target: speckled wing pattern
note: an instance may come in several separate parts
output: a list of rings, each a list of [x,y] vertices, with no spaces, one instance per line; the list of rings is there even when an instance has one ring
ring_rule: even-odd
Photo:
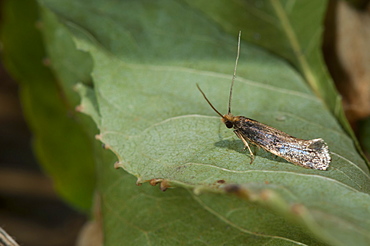
[[[299,139],[289,135],[288,134],[259,122],[242,116],[237,116],[240,120],[234,123],[233,127],[245,140],[258,146],[273,154],[283,158],[290,162],[303,167],[320,170],[326,170],[329,166],[331,159],[328,147],[324,140],[320,138],[309,140]]]

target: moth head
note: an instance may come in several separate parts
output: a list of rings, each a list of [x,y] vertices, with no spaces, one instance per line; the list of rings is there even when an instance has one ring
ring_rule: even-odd
[[[228,128],[232,128],[234,126],[234,122],[235,122],[237,117],[236,117],[231,114],[226,114],[222,116],[222,121],[226,126]]]

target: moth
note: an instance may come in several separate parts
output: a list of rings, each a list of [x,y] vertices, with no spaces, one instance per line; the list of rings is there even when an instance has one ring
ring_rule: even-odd
[[[235,116],[231,114],[231,103],[232,93],[240,51],[240,43],[241,33],[239,31],[237,55],[229,94],[228,113],[223,115],[216,109],[208,99],[197,83],[197,87],[211,108],[220,116],[222,121],[226,126],[228,128],[233,128],[236,135],[244,144],[244,150],[248,148],[250,155],[252,164],[254,160],[254,155],[249,146],[250,143],[260,147],[267,151],[288,161],[296,165],[311,169],[322,170],[327,170],[331,162],[331,158],[328,146],[323,139],[320,138],[309,140],[300,139],[292,136],[284,132],[252,119],[242,116]]]

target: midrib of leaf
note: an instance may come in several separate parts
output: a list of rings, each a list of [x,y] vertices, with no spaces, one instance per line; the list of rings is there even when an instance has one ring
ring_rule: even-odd
[[[303,54],[302,49],[300,45],[290,22],[285,11],[284,10],[279,0],[269,0],[272,5],[277,15],[277,16],[281,22],[283,29],[287,37],[287,39],[291,45],[293,51],[297,58],[305,78],[312,88],[316,95],[318,95],[321,99],[321,94],[319,88],[317,87],[317,83],[315,83],[316,80],[304,55]]]

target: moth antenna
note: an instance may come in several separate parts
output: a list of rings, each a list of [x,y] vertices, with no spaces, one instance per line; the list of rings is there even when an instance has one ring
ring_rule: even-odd
[[[236,78],[236,72],[239,58],[240,52],[240,45],[241,35],[241,31],[239,31],[238,40],[237,51],[237,55],[235,64],[234,71],[231,84],[229,98],[228,110],[228,114],[231,114],[231,107],[232,91],[233,87],[235,78]]]
[[[201,89],[197,83],[196,85],[198,89],[202,94],[205,99],[214,111],[223,118],[223,116],[212,104],[208,99],[205,94]]]

